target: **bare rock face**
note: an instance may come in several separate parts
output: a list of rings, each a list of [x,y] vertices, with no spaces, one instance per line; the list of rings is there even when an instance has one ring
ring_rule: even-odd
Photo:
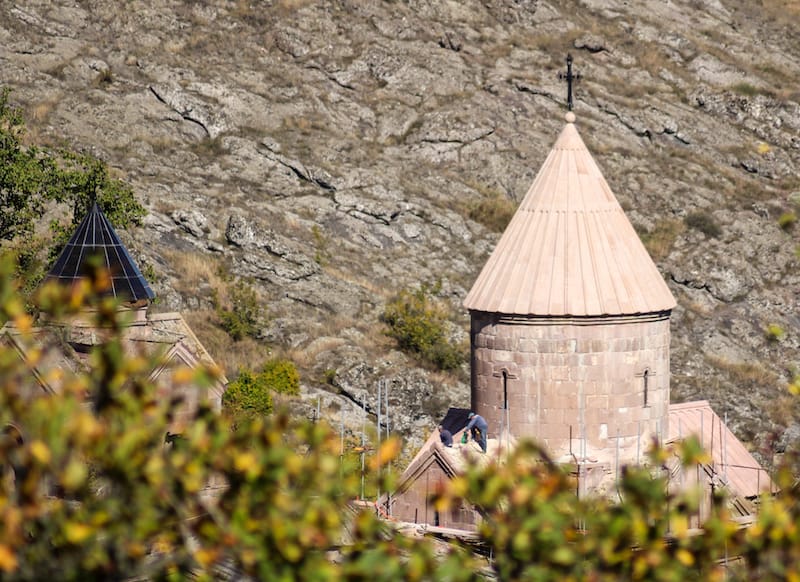
[[[791,6],[777,14],[743,0],[644,2],[585,0],[565,5],[544,0],[433,2],[294,1],[173,3],[160,0],[137,0],[123,10],[112,0],[93,1],[91,8],[64,0],[7,1],[0,13],[0,57],[13,102],[25,107],[33,139],[95,152],[131,183],[150,213],[134,242],[161,279],[155,283],[166,308],[208,309],[206,291],[181,285],[180,255],[200,255],[253,282],[269,303],[263,338],[296,352],[303,372],[304,405],[339,420],[340,409],[354,433],[375,410],[376,382],[389,383],[395,427],[413,447],[450,405],[468,406],[469,388],[465,381],[429,372],[395,351],[378,318],[387,300],[406,286],[438,282],[464,338],[470,324],[460,304],[500,234],[502,208],[522,199],[563,124],[566,89],[558,77],[568,50],[575,58],[577,126],[678,299],[672,327],[672,399],[709,398],[742,437],[759,447],[787,424],[776,409],[798,364],[798,237],[790,215],[800,213],[800,93],[800,50],[792,30],[800,15]],[[779,341],[763,331],[772,323],[786,331]]]

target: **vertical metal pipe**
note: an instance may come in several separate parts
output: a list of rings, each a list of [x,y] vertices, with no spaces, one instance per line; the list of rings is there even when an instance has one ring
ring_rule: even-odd
[[[376,418],[377,440],[377,446],[380,447],[382,433],[381,420],[382,389],[382,380],[379,380],[377,384],[377,397]]]
[[[507,438],[507,442],[506,449],[510,451],[511,445],[511,438],[510,415],[510,408],[506,407],[506,416],[507,424],[506,422]]]
[[[383,379],[378,381],[377,390],[376,428],[377,437],[376,456],[378,464],[377,465],[377,480],[376,503],[380,500],[380,480],[381,474],[380,457],[381,435],[382,437],[381,418],[382,390]]]
[[[727,484],[727,439],[722,440],[723,446],[723,477]],[[725,426],[727,429],[728,418],[728,414],[726,410],[724,417]],[[721,439],[723,439],[724,432],[722,436],[721,434]]]
[[[636,462],[638,466],[640,463],[640,459],[641,437],[641,419],[637,424],[637,449]]]
[[[714,456],[714,417],[712,414],[711,421],[711,432],[710,451],[712,463],[712,470],[716,473],[716,464]]]
[[[384,405],[385,403],[384,418],[386,439],[390,439],[389,400],[389,382],[384,379]],[[386,512],[389,517],[391,517],[391,491],[386,492],[387,497],[386,502]],[[386,469],[390,476],[392,469],[391,464],[388,464]]]
[[[362,395],[362,417],[361,450],[361,498],[363,501],[365,494],[365,457],[364,459],[365,451],[366,412],[365,403],[365,395]]]
[[[390,436],[389,413],[389,384],[387,381],[384,388],[385,404],[385,416],[386,434],[387,440]]]
[[[702,448],[705,449],[706,445],[705,446],[704,429],[704,414],[703,410],[700,410],[700,443]]]
[[[575,458],[575,456],[573,452],[573,427],[571,424],[569,427],[569,452],[571,456],[571,457]]]
[[[580,449],[581,461],[586,457],[585,450],[585,406],[583,390],[583,385],[582,381],[579,385],[579,423],[581,443]]]
[[[720,419],[718,424],[719,436],[720,461],[721,465],[721,469],[723,480],[725,477],[726,472],[725,463],[725,444],[723,438],[723,432],[722,419]]]
[[[680,479],[679,483],[682,491],[684,489],[685,475],[685,471],[681,468],[680,475]],[[679,440],[683,441],[682,440],[682,423],[680,417],[678,419],[678,426]]]
[[[511,444],[511,437],[510,414],[510,409],[507,391],[506,392],[505,408],[506,426],[506,435],[507,437],[506,442],[506,450],[510,450]],[[505,380],[507,386],[508,376],[506,373]]]

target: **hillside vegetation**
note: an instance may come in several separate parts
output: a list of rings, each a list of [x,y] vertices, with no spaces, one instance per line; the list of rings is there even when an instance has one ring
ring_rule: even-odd
[[[381,318],[388,302],[437,280],[437,301],[450,309],[443,341],[460,346],[468,336],[468,320],[461,303],[514,207],[527,190],[563,123],[565,86],[558,78],[568,51],[575,57],[577,126],[680,303],[673,315],[673,400],[707,398],[767,463],[797,431],[786,389],[799,361],[797,219],[800,202],[799,5],[775,0],[577,1],[497,0],[452,2],[324,1],[130,0],[123,11],[113,0],[1,1],[2,78],[28,122],[27,143],[91,153],[110,165],[131,187],[149,214],[127,239],[136,257],[151,266],[160,310],[180,309],[230,375],[240,368],[256,370],[271,356],[291,358],[300,369],[304,401],[356,430],[363,424],[362,406],[373,412],[376,381],[385,380],[390,389],[390,422],[415,445],[448,405],[468,405],[469,390],[462,371],[443,373],[398,349]],[[264,309],[236,342],[221,326],[220,313],[236,313],[236,287],[249,286]]]

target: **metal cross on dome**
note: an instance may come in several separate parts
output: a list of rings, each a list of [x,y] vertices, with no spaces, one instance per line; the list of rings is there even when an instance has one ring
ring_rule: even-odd
[[[573,58],[569,52],[566,59],[567,69],[566,73],[558,73],[559,80],[567,80],[567,97],[568,111],[572,111],[573,107],[573,81],[577,81],[581,79],[581,74],[573,74],[572,69]]]

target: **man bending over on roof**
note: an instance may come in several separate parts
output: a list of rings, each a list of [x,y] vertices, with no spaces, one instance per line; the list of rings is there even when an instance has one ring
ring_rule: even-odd
[[[470,434],[473,429],[478,433],[472,438],[477,441],[484,453],[487,451],[487,439],[488,425],[483,417],[472,412],[470,412],[468,417],[470,421],[465,430],[466,434]]]
[[[453,437],[452,433],[441,425],[440,424],[438,428],[442,444],[446,447],[452,447],[453,443]]]

